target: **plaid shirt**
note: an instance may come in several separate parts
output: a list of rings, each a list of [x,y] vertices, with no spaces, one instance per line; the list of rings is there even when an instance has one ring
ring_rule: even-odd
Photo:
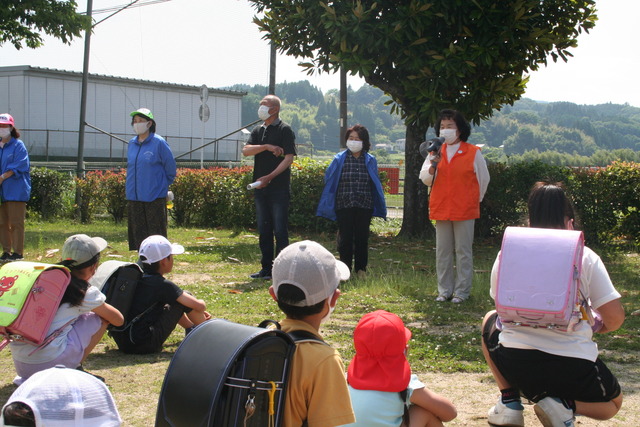
[[[373,196],[372,183],[366,168],[364,152],[356,159],[349,150],[345,159],[340,178],[337,190],[336,203],[336,210],[351,208],[373,209]]]

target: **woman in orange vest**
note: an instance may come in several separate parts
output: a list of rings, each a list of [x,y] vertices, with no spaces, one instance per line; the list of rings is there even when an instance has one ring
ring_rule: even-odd
[[[454,303],[460,303],[469,298],[472,286],[473,266],[472,246],[474,235],[474,223],[480,212],[480,204],[486,191],[490,179],[486,163],[479,148],[466,142],[471,132],[471,127],[462,114],[456,110],[446,109],[441,111],[440,116],[435,125],[436,136],[444,138],[444,143],[437,152],[428,154],[419,175],[424,184],[431,187],[429,206],[429,218],[436,221],[436,266],[438,282],[438,295],[435,301],[442,302],[450,300]],[[454,281],[454,252],[456,260],[456,277]]]

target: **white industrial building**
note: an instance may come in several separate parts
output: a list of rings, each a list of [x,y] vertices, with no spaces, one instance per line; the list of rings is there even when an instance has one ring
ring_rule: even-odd
[[[206,103],[210,111],[210,119],[203,124],[198,113],[202,105],[201,87],[90,74],[88,80],[86,123],[127,141],[133,137],[130,112],[142,107],[148,108],[153,112],[157,127],[156,132],[167,140],[175,157],[179,160],[199,161],[201,157],[199,150],[185,157],[181,155],[222,136],[231,135],[205,148],[203,157],[205,161],[239,161],[245,133],[238,131],[241,127],[241,105],[244,92],[209,89]],[[77,160],[78,144],[82,73],[26,66],[0,67],[0,113],[11,113],[32,160]],[[126,142],[86,126],[84,150],[84,159],[88,161],[121,161],[126,158]]]

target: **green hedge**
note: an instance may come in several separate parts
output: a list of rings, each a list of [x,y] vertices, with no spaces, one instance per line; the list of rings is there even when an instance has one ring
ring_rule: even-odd
[[[72,174],[59,172],[42,167],[35,167],[31,169],[30,174],[32,187],[30,199],[27,206],[29,214],[47,220],[62,216],[69,214],[73,204],[73,199],[75,192],[75,186]]]
[[[640,245],[640,163],[615,162],[605,168],[574,168],[548,165],[540,162],[522,163],[508,165],[497,163],[489,165],[491,180],[486,194],[481,206],[481,216],[476,222],[477,236],[481,238],[499,238],[507,225],[526,225],[526,202],[530,189],[537,180],[563,181],[574,203],[577,215],[578,227],[584,231],[587,244],[598,245],[628,242]]]
[[[245,188],[252,180],[252,167],[241,168],[217,168],[200,170],[188,169],[179,170],[176,179],[170,188],[174,194],[174,207],[170,213],[177,226],[195,226],[241,228],[256,228],[255,217],[254,192]],[[291,169],[292,178],[291,183],[292,197],[289,214],[289,224],[292,229],[321,231],[332,230],[333,224],[321,220],[314,215],[323,186],[324,173],[328,162],[319,162],[304,157],[293,162]]]
[[[540,162],[525,162],[509,165],[498,163],[489,165],[491,180],[487,193],[481,205],[481,216],[476,222],[477,238],[498,240],[506,226],[526,223],[526,201],[530,188],[536,181],[545,179],[564,182],[575,204],[580,228],[584,230],[587,243],[594,245],[632,242],[640,245],[640,164],[617,162],[605,168],[572,168],[548,165]],[[190,226],[240,228],[255,228],[254,192],[245,189],[252,179],[252,167],[241,168],[179,169],[176,179],[170,188],[175,194],[174,207],[168,212],[177,226]],[[292,164],[292,198],[290,208],[290,228],[315,232],[334,232],[336,223],[314,216],[323,186],[323,176],[328,163],[301,157]],[[107,172],[88,172],[86,178],[76,181],[83,193],[83,202],[80,207],[83,221],[88,222],[98,213],[108,212],[115,221],[121,221],[126,213],[126,202],[124,194],[125,172]],[[48,218],[64,214],[64,207],[74,205],[66,200],[75,195],[74,180],[65,174],[35,167],[32,173],[33,195],[29,205],[30,212]]]

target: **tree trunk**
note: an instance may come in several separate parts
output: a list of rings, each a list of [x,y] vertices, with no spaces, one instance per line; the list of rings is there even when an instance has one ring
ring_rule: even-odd
[[[404,207],[403,220],[399,236],[407,238],[419,238],[430,237],[434,235],[435,230],[428,217],[428,187],[423,184],[419,179],[419,172],[425,159],[419,154],[419,146],[424,141],[428,125],[423,125],[418,123],[407,126],[406,134],[405,153]]]

